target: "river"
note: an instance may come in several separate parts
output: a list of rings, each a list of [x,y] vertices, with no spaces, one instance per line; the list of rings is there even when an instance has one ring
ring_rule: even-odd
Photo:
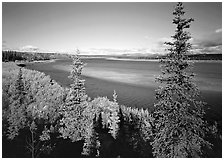
[[[118,93],[118,100],[119,104],[121,104],[132,107],[145,108],[151,108],[156,101],[154,97],[156,92],[155,91],[160,84],[155,82],[155,78],[161,74],[160,67],[158,61],[132,61],[126,60],[124,61],[113,59],[96,58],[92,59],[84,58],[86,59],[82,59],[86,64],[83,70],[83,79],[85,79],[86,92],[92,99],[101,96],[106,96],[111,99],[113,94],[114,90]],[[222,65],[221,61],[216,62],[212,61],[204,62],[194,62],[194,66],[192,71],[196,74],[194,81],[198,86],[201,93],[202,99],[209,105],[210,111],[211,116],[219,121],[221,117],[222,111]],[[72,61],[69,59],[61,59],[54,62],[46,63],[33,63],[27,64],[26,68],[37,70],[45,73],[55,80],[61,85],[67,87],[72,83],[68,77],[70,73]]]

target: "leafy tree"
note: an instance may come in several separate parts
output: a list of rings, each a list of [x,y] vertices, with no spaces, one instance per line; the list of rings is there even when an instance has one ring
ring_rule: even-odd
[[[192,18],[188,19],[184,17],[184,8],[182,3],[177,3],[173,13],[174,17],[173,22],[176,26],[175,34],[172,36],[173,42],[164,43],[170,46],[166,58],[161,60],[161,64],[162,75],[156,79],[163,84],[157,91],[156,97],[158,101],[154,106],[155,107],[155,111],[153,115],[155,119],[154,128],[155,126],[154,135],[154,139],[152,143],[154,156],[159,157],[195,157],[202,156],[202,146],[211,146],[205,139],[205,135],[207,130],[206,123],[203,119],[204,111],[203,107],[205,103],[199,100],[199,91],[196,85],[192,81],[194,74],[190,72],[190,64],[186,56],[189,52],[191,45],[188,41],[191,37],[189,33],[185,29],[189,28],[190,24],[193,20]]]
[[[71,72],[69,78],[70,78],[74,81],[73,82],[70,86],[70,88],[65,101],[65,105],[63,106],[61,110],[62,118],[60,122],[61,127],[60,127],[59,131],[62,135],[63,138],[69,138],[73,141],[77,141],[83,139],[85,134],[86,134],[86,127],[88,126],[87,121],[88,123],[88,115],[83,114],[85,110],[88,106],[87,97],[85,90],[84,81],[81,77],[82,70],[84,66],[84,64],[80,59],[78,55],[79,54],[79,50],[77,50],[77,54],[73,56],[72,55],[73,61],[73,63]]]
[[[22,141],[26,142],[26,147],[33,158],[39,156],[43,153],[49,153],[51,151],[54,144],[51,144],[51,134],[57,131],[57,121],[59,117],[58,111],[61,104],[64,90],[47,76],[42,73],[35,71],[31,71],[26,69],[18,69],[18,66],[9,64],[8,71],[9,74],[4,75],[4,85],[9,84],[9,87],[5,88],[4,92],[6,92],[9,100],[9,105],[8,110],[6,110],[8,126],[7,132],[7,137],[11,140],[15,140],[20,139]],[[19,75],[15,76],[18,72],[19,71]],[[9,78],[11,80],[6,82]],[[14,138],[18,136],[17,139]]]

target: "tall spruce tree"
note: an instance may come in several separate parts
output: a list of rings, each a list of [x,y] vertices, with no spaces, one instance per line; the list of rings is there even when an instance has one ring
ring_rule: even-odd
[[[81,79],[81,75],[84,64],[80,59],[79,56],[79,50],[77,50],[77,54],[73,56],[72,55],[73,61],[73,63],[71,72],[69,77],[73,82],[70,86],[70,88],[65,101],[65,104],[62,109],[61,113],[63,117],[60,122],[61,126],[59,130],[59,131],[62,135],[63,138],[69,138],[73,141],[75,141],[83,139],[84,133],[85,135],[86,129],[87,115],[83,114],[85,110],[88,106],[87,97],[85,90],[84,81],[86,80]]]
[[[110,128],[109,132],[113,137],[115,139],[117,138],[119,130],[119,124],[120,120],[119,113],[119,106],[117,102],[117,94],[115,90],[114,89],[113,98],[113,104],[112,102],[110,117],[109,116],[110,121],[109,130]]]
[[[182,3],[177,3],[173,13],[174,16],[173,23],[176,27],[175,33],[172,37],[173,41],[164,43],[169,46],[167,57],[161,60],[161,67],[162,75],[157,78],[157,81],[162,84],[157,91],[156,98],[159,101],[154,105],[155,109],[154,115],[155,121],[154,139],[152,143],[153,149],[153,153],[155,157],[195,157],[202,156],[202,146],[211,146],[205,139],[205,135],[207,130],[206,123],[203,119],[204,111],[203,107],[205,103],[199,100],[199,90],[193,81],[194,74],[190,70],[190,66],[192,66],[187,59],[187,55],[191,49],[191,45],[188,40],[191,38],[189,31],[184,31],[189,28],[190,24],[193,20],[192,18],[188,19],[184,17],[185,11]]]
[[[25,127],[26,123],[26,113],[25,94],[24,85],[21,67],[19,70],[18,76],[16,80],[15,85],[12,92],[13,94],[10,98],[9,103],[10,101],[9,110],[9,115],[7,116],[8,124],[8,137],[9,139],[13,139],[19,134],[19,130]]]

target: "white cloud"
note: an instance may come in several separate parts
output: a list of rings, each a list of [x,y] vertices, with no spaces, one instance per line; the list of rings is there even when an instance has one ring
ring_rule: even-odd
[[[218,33],[222,32],[222,28],[218,29],[214,32]]]
[[[31,45],[25,45],[27,46],[20,47],[19,51],[20,50],[21,51],[34,52],[39,50],[39,48]]]

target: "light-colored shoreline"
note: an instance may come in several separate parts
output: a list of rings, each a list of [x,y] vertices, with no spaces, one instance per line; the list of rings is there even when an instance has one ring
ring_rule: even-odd
[[[58,59],[52,59],[50,60],[42,60],[38,61],[40,60],[29,62],[32,63],[49,63],[54,62]]]
[[[15,61],[16,64],[26,64],[39,63],[51,63],[56,61],[57,60],[59,59],[52,59],[50,60],[43,60],[29,61],[31,62],[27,61]]]

